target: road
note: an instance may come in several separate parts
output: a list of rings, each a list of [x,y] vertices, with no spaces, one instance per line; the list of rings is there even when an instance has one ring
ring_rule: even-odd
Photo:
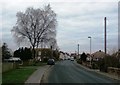
[[[82,67],[74,61],[66,60],[65,61],[61,61],[56,63],[55,65],[50,68],[48,72],[46,72],[42,81],[44,83],[116,83],[119,81],[115,80],[112,79],[97,73],[93,71],[88,70]]]

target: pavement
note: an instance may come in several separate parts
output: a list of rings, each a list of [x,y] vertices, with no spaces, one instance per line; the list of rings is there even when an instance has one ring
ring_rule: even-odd
[[[25,85],[29,85],[34,84],[34,83],[39,85],[41,81],[43,74],[49,69],[50,65],[46,65],[44,66],[40,66],[30,77],[26,80]]]

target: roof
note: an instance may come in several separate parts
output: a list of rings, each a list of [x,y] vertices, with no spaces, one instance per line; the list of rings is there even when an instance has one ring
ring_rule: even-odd
[[[101,58],[105,57],[105,53],[102,51],[100,50],[92,54],[92,57],[95,58]],[[108,54],[107,53],[107,55],[108,55]]]
[[[52,50],[49,48],[35,48],[35,50]]]

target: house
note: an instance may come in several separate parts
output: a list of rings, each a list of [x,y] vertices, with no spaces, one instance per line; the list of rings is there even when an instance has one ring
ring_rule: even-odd
[[[87,54],[87,58],[86,59],[87,61],[91,61],[92,59],[90,54]]]
[[[70,57],[68,53],[65,53],[65,59],[70,59]]]
[[[61,51],[60,50],[60,54],[59,58],[60,60],[64,60],[65,58],[65,53]]]
[[[107,55],[109,54],[106,54],[102,51],[100,50],[96,52],[91,55],[93,60],[94,61],[98,61],[98,60],[103,58]]]
[[[75,57],[73,58],[77,59],[81,58],[79,56],[80,56],[80,53],[78,57],[78,55],[75,53],[71,53],[71,57]]]
[[[41,61],[45,59],[45,58],[49,58],[52,57],[52,50],[49,48],[40,48],[36,49],[36,55],[35,59],[39,61]]]

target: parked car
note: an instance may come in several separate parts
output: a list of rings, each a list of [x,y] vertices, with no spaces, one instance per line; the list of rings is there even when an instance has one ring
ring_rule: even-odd
[[[17,57],[10,57],[9,59],[5,59],[5,61],[12,62],[16,62],[21,61],[21,59]]]
[[[55,60],[53,59],[48,59],[48,60],[47,64],[50,65],[55,65]]]
[[[70,60],[70,58],[67,59]]]

